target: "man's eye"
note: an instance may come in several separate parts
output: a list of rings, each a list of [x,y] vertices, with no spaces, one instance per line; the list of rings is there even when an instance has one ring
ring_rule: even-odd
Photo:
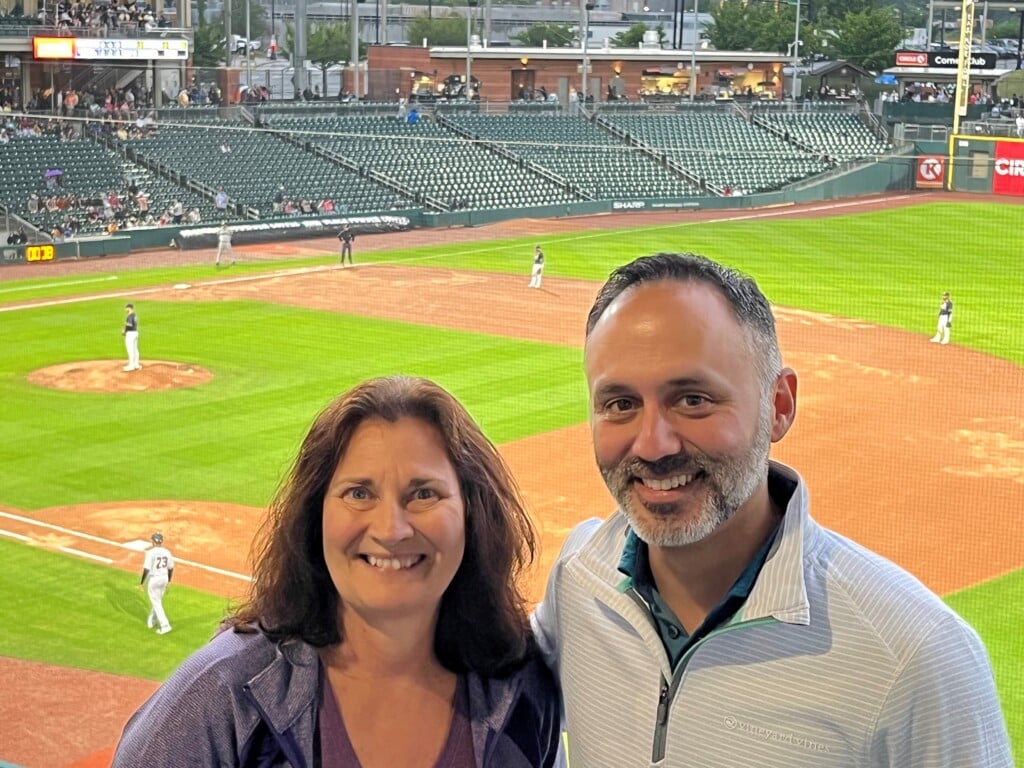
[[[698,407],[703,405],[708,402],[707,398],[705,396],[697,394],[685,394],[680,399],[681,403],[689,407]]]
[[[605,410],[614,413],[621,413],[629,411],[634,408],[632,401],[626,398],[617,398],[619,399],[612,400],[605,404]]]

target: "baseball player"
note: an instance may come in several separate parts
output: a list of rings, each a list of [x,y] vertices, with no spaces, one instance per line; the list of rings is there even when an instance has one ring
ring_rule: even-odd
[[[337,237],[341,242],[341,253],[340,262],[344,267],[346,255],[347,255],[350,267],[353,263],[352,258],[352,244],[356,236],[354,231],[350,227],[349,223],[346,222],[338,233]]]
[[[137,316],[132,303],[125,304],[126,317],[122,333],[124,337],[128,359],[128,363],[122,369],[127,372],[130,371],[141,370],[139,351],[139,336]]]
[[[544,255],[539,243],[535,248],[535,256],[534,256],[530,282],[528,287],[540,289],[544,262]]]
[[[173,576],[174,560],[170,551],[163,546],[163,535],[156,531],[151,537],[154,546],[147,550],[144,561],[144,565],[140,582],[140,588],[145,584],[148,577],[148,596],[152,607],[147,619],[147,625],[150,629],[158,625],[157,634],[166,634],[172,629],[162,605],[162,599]]]
[[[948,344],[950,339],[950,330],[952,322],[953,304],[950,297],[950,293],[947,291],[943,293],[938,316],[937,329],[936,334],[929,340],[934,343]]]
[[[232,246],[232,233],[226,222],[221,224],[218,234],[218,247],[215,262],[216,267],[220,265],[222,255],[230,256],[231,264],[235,264],[235,257]]]

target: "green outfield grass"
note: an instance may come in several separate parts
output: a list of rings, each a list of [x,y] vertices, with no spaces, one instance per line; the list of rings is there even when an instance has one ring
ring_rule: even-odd
[[[366,376],[395,372],[428,375],[455,392],[498,444],[585,420],[585,392],[578,349],[256,302],[162,302],[139,297],[143,358],[189,361],[216,371],[215,379],[199,388],[131,395],[61,393],[30,386],[24,376],[38,367],[77,359],[122,358],[123,296],[0,313],[0,424],[0,504],[23,509],[108,500],[194,499],[262,506],[268,500],[316,411],[334,395]],[[618,264],[657,250],[692,250],[713,256],[753,274],[776,304],[861,319],[930,336],[942,290],[950,290],[956,303],[954,341],[1024,365],[1024,279],[1015,235],[1024,223],[1024,206],[939,204],[826,219],[686,223],[625,231],[583,231],[544,238],[545,276],[601,280]],[[151,644],[144,634],[145,598],[129,574],[0,539],[0,594],[0,654],[162,679],[186,653],[206,640],[224,609],[223,600],[175,587],[174,633]],[[980,631],[992,656],[1019,760],[1024,765],[1024,642],[1018,638],[1024,594],[1024,571],[949,596],[949,601]],[[226,276],[209,265],[0,282],[0,307],[31,299],[131,290]],[[356,260],[509,272],[528,278],[534,238],[362,254]],[[232,276],[334,262],[334,253],[320,259],[243,265]],[[951,397],[985,398],[958,382],[951,384]]]
[[[334,396],[363,378],[399,371],[434,378],[458,395],[497,443],[577,423],[586,418],[577,350],[553,345],[250,302],[182,303],[146,302],[141,314],[144,358],[186,361],[215,370],[218,376],[201,387],[149,393],[131,399],[117,394],[85,394],[40,389],[24,380],[28,372],[60,360],[114,358],[121,353],[122,300],[105,300],[13,313],[4,318],[28,340],[4,350],[0,383],[0,418],[8,435],[21,436],[0,446],[0,502],[29,510],[59,504],[112,500],[182,498],[264,505],[316,412]],[[45,482],[40,482],[40,455],[50,448],[59,459],[46,462]]]
[[[150,609],[146,593],[137,588],[140,575],[15,542],[0,537],[0,595],[4,608],[4,631],[0,633],[0,655],[76,668],[155,680],[164,680],[187,655],[207,641],[228,611],[227,600],[172,583],[166,597],[172,616],[173,632],[160,637],[144,623]],[[74,585],[88,585],[89,589],[76,589]]]
[[[1024,644],[1021,633],[1024,622],[1024,570],[1020,570],[989,582],[962,590],[945,598],[947,603],[970,623],[982,637],[992,661],[997,684],[1014,747],[1015,763],[1019,766],[1024,766]]]

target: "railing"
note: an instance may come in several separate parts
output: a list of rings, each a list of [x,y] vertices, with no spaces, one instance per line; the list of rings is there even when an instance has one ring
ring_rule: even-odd
[[[23,23],[5,23],[4,17],[0,17],[0,38],[25,37],[80,37],[87,38],[148,39],[173,37],[193,40],[193,30],[189,28],[166,27],[162,28],[156,27],[147,31],[144,26],[128,22],[106,27],[71,27],[27,22]]]
[[[882,125],[877,115],[867,108],[865,103],[859,113],[860,117],[872,131],[875,136],[880,140],[887,142],[891,141],[888,131]]]

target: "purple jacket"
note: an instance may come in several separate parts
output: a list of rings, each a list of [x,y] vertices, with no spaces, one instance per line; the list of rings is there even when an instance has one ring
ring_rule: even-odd
[[[300,640],[275,643],[261,633],[243,634],[223,632],[189,658],[127,722],[111,768],[197,767],[279,768],[317,768],[319,658],[316,648]],[[534,659],[511,677],[485,679],[469,674],[470,716],[477,768],[551,768],[564,765],[561,747],[559,696],[551,675],[541,661]]]

